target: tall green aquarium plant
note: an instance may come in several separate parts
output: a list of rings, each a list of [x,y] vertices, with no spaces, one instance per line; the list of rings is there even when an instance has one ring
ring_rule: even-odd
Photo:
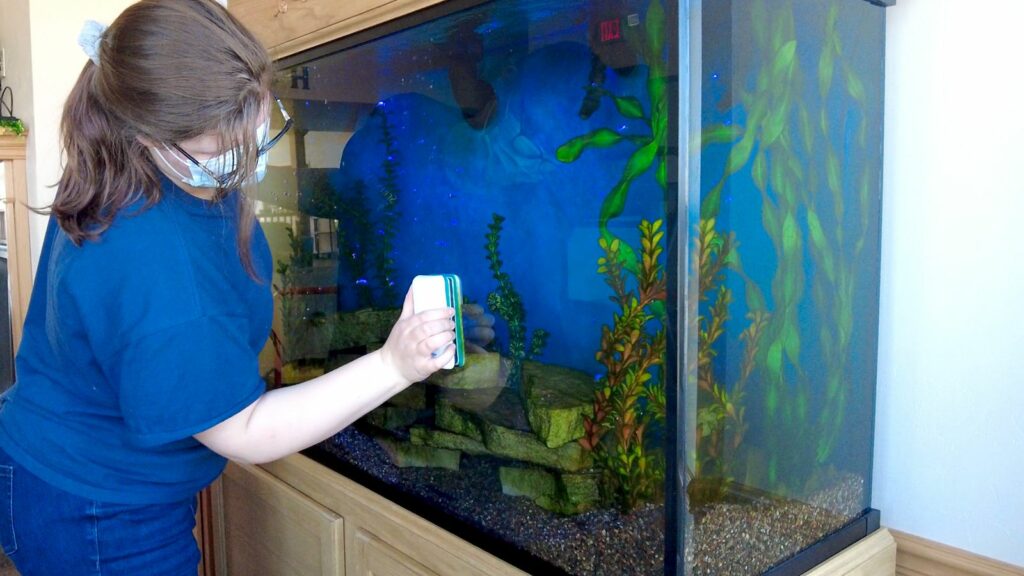
[[[847,400],[856,381],[849,376],[859,261],[866,244],[874,233],[878,164],[869,149],[867,103],[863,79],[845,58],[846,49],[835,26],[843,2],[829,1],[820,44],[811,44],[797,30],[793,2],[780,3],[757,0],[744,7],[753,26],[751,69],[752,86],[734,90],[733,97],[740,112],[729,116],[743,121],[704,126],[703,147],[728,146],[722,173],[700,202],[700,234],[716,228],[722,220],[724,198],[749,179],[757,193],[763,232],[769,238],[774,269],[767,295],[746,272],[738,253],[728,260],[728,266],[744,282],[747,314],[757,328],[760,343],[753,358],[757,366],[764,446],[762,482],[781,493],[797,495],[811,488],[817,473],[830,463],[847,417]],[[703,323],[725,312],[716,300],[702,309]],[[807,346],[814,346],[814,368],[808,367]],[[857,164],[844,164],[843,156],[857,158]],[[750,377],[745,363],[743,381]]]
[[[666,345],[665,316],[666,283],[661,259],[664,240],[663,220],[640,222],[640,251],[612,232],[609,223],[624,212],[630,190],[636,181],[653,168],[656,183],[664,193],[668,188],[668,100],[666,78],[665,9],[659,0],[648,4],[644,25],[645,34],[637,47],[647,65],[647,111],[639,98],[601,90],[624,119],[639,121],[648,129],[642,134],[623,134],[611,128],[599,128],[570,140],[557,148],[556,155],[561,162],[575,162],[586,150],[630,144],[634,148],[616,185],[606,194],[598,216],[599,244],[604,254],[598,262],[598,270],[612,290],[617,310],[611,326],[604,326],[596,358],[605,368],[595,393],[593,418],[585,417],[585,433],[580,445],[594,453],[597,464],[603,469],[606,499],[626,511],[660,496],[665,472],[664,451],[652,440],[665,424],[665,398],[664,365]],[[596,91],[590,87],[588,97]]]

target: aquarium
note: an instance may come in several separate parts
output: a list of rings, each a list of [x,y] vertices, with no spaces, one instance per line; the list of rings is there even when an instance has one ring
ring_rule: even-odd
[[[274,85],[295,126],[270,154],[268,175],[252,196],[274,255],[275,325],[261,362],[269,387],[292,386],[376,349],[385,341],[414,275],[455,273],[461,278],[467,339],[465,365],[418,382],[352,426],[304,453],[527,571],[539,574],[799,574],[878,527],[878,512],[870,509],[878,303],[885,2],[856,0],[496,0],[488,2],[449,2],[283,59]],[[474,336],[490,317],[494,338]]]

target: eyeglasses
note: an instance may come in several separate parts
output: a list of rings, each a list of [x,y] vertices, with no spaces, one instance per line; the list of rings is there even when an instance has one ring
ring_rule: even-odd
[[[285,121],[284,125],[280,131],[257,149],[257,156],[264,155],[279,142],[284,135],[292,128],[293,121],[279,98],[275,96],[274,99],[281,114]],[[223,185],[229,181],[232,174],[217,174],[210,170],[204,163],[199,161],[177,144],[171,145],[187,159],[205,172],[218,183]]]

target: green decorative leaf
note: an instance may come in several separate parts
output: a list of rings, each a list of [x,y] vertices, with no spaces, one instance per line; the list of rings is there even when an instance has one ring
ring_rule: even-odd
[[[765,230],[774,243],[778,241],[776,239],[780,237],[781,231],[781,226],[778,220],[777,209],[773,206],[767,205],[762,208],[762,223]]]
[[[799,334],[794,324],[787,322],[782,332],[783,343],[783,347],[790,362],[794,365],[799,365],[800,347],[800,339]]]
[[[658,144],[654,140],[639,149],[633,154],[628,162],[623,175],[623,179],[633,180],[651,167],[658,150]]]
[[[781,339],[775,339],[772,343],[768,350],[766,357],[766,367],[771,377],[775,380],[781,379],[782,366],[783,344]],[[768,387],[770,391],[774,387]]]
[[[846,72],[847,88],[850,95],[856,102],[863,104],[865,101],[865,92],[863,84],[857,75],[850,68],[846,68]]]
[[[661,59],[664,44],[665,19],[665,12],[660,0],[655,0],[649,5],[646,17],[645,26],[648,42],[648,60]]]
[[[829,147],[826,157],[826,169],[829,189],[837,194],[841,189],[841,179],[840,168],[837,156]]]
[[[726,175],[732,175],[739,171],[748,161],[755,141],[753,131],[748,131],[736,146],[733,147],[728,157],[726,167]]]
[[[641,102],[635,97],[630,96],[628,97],[613,97],[618,112],[627,118],[634,119],[639,119],[644,118],[644,112]]]
[[[799,109],[800,128],[802,135],[805,149],[809,151],[813,149],[813,131],[806,107],[801,105]]]
[[[817,215],[813,208],[809,208],[807,216],[809,235],[812,245],[821,258],[825,273],[830,282],[835,282],[835,270],[831,252],[827,244],[826,238]]]
[[[556,151],[556,156],[559,161],[569,163],[577,160],[585,149],[589,147],[606,148],[618,143],[623,139],[623,136],[612,130],[605,128],[601,128],[585,135],[574,138],[559,147]]]
[[[789,95],[787,90],[787,94],[779,105],[768,117],[764,126],[764,145],[769,146],[780,136],[785,126],[788,115],[789,103]]]
[[[701,219],[713,219],[717,216],[719,208],[721,192],[724,186],[726,180],[722,179],[701,199]]]
[[[701,132],[701,148],[713,144],[729,143],[733,142],[742,135],[743,131],[741,127],[734,125],[716,125]]]
[[[790,40],[781,46],[775,56],[772,68],[772,77],[778,81],[788,76],[792,69],[796,48],[796,40]]]
[[[656,173],[656,179],[659,185],[663,190],[667,190],[668,186],[667,164],[664,158],[659,160],[658,167]]]
[[[834,71],[834,53],[831,48],[831,44],[826,42],[823,48],[821,56],[819,60],[819,92],[822,98],[825,98],[830,89]]]
[[[752,165],[752,169],[751,174],[756,187],[762,191],[766,191],[765,171],[766,173],[766,162],[763,148],[759,148]]]
[[[791,259],[795,257],[799,242],[799,228],[792,213],[787,213],[782,226],[782,245],[784,258]]]

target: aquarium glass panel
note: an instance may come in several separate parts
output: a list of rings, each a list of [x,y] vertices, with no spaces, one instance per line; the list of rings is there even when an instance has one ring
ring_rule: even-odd
[[[416,384],[306,454],[523,569],[538,574],[757,574],[772,568],[862,515],[868,506],[875,358],[883,9],[860,0],[683,1],[665,0],[497,0],[488,2],[454,1],[282,60],[274,88],[295,125],[270,153],[268,175],[252,194],[274,257],[275,324],[260,361],[270,387],[294,386],[382,347],[416,274],[457,274],[462,281],[466,363]]]
[[[684,394],[686,503],[690,516],[685,539],[686,561],[694,574],[757,574],[859,518],[869,508],[877,333],[884,11],[865,1],[706,1],[702,3],[700,78],[699,200],[690,245],[694,269],[689,334],[695,343]]]

